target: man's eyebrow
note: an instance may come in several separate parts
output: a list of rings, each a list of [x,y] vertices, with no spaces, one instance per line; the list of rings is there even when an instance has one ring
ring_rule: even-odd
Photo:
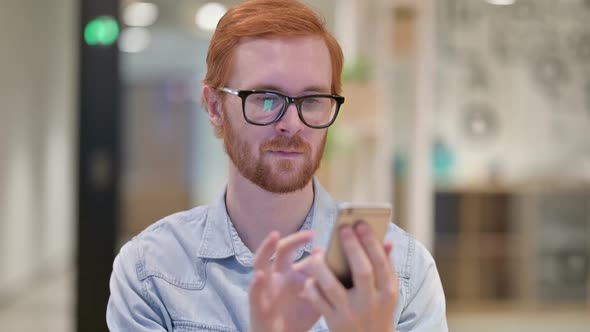
[[[284,91],[283,89],[275,85],[269,84],[262,84],[258,85],[254,85],[249,89],[256,90],[262,90],[273,91],[283,93]],[[303,93],[312,93],[310,92],[316,93],[329,94],[330,92],[330,88],[328,88],[320,86],[309,86],[309,87],[304,88]]]

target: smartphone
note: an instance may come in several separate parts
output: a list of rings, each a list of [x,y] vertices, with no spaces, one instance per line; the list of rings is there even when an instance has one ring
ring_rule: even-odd
[[[363,221],[369,225],[376,236],[382,241],[384,241],[388,226],[391,220],[392,209],[390,204],[363,204],[343,203],[339,205],[337,219],[334,225],[326,254],[326,261],[328,266],[345,288],[349,289],[353,287],[353,281],[351,271],[345,254],[342,249],[340,241],[339,230],[342,225],[353,225],[358,222]]]

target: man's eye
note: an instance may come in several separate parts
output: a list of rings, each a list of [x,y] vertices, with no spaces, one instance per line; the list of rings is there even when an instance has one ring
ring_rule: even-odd
[[[320,102],[317,98],[309,98],[304,100],[304,103],[307,104],[311,105],[316,104]]]

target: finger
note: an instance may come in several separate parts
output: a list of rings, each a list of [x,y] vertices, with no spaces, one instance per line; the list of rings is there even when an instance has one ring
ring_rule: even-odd
[[[267,310],[264,299],[264,286],[266,282],[266,278],[265,273],[261,271],[257,271],[255,274],[254,280],[250,288],[249,293],[249,298],[251,314],[259,319],[263,317],[267,314]]]
[[[375,289],[375,281],[373,273],[373,267],[363,247],[359,241],[355,233],[351,227],[346,226],[340,230],[341,242],[343,250],[347,258],[351,271],[354,284],[354,288],[358,289],[362,292],[368,294]]]
[[[279,272],[287,272],[293,263],[293,258],[295,251],[301,247],[306,243],[313,239],[313,231],[302,231],[297,233],[290,235],[280,240],[277,244],[277,248],[273,270]]]
[[[348,305],[348,298],[346,290],[328,267],[325,261],[323,252],[320,250],[316,250],[310,258],[312,263],[309,265],[311,277],[314,279],[319,291],[332,308],[342,305]]]
[[[396,278],[397,278],[397,275],[393,261],[393,257],[392,259],[391,254],[393,251],[393,246],[394,246],[392,242],[386,241],[384,244],[384,249],[386,257],[388,258],[391,263],[391,267]]]
[[[321,314],[327,318],[332,316],[333,310],[330,304],[322,294],[319,289],[313,278],[308,278],[305,283],[304,289],[300,294],[303,298],[310,302],[313,307]]]
[[[391,257],[391,254],[393,251],[394,244],[388,241],[384,244],[384,249],[386,253],[386,257],[388,258],[391,263],[391,265],[390,265],[393,272],[393,274],[397,279],[397,274],[393,261]]]
[[[392,276],[393,274],[392,281],[393,281],[389,288],[384,290],[384,295],[388,297],[399,298],[399,281],[397,273],[394,266],[393,261],[390,256],[393,249],[394,244],[388,241],[384,243],[384,250],[386,254],[386,257],[390,260],[391,264]]]
[[[393,244],[390,242],[385,242],[383,246],[385,253],[386,256],[389,257],[390,257],[393,248]]]
[[[393,281],[394,276],[391,262],[385,252],[384,247],[376,237],[371,228],[365,223],[360,223],[355,227],[355,231],[359,238],[370,262],[373,268],[374,279],[377,289],[384,289],[390,285]]]
[[[277,231],[273,231],[265,238],[257,250],[255,255],[254,266],[255,270],[267,270],[270,266],[271,263],[270,260],[276,248],[277,243],[279,240],[280,236]]]
[[[293,264],[293,270],[297,272],[301,273],[309,277],[312,273],[311,274],[313,260],[312,259],[314,255],[320,253],[321,256],[321,249],[319,248],[314,248],[309,256],[308,256],[297,262]]]

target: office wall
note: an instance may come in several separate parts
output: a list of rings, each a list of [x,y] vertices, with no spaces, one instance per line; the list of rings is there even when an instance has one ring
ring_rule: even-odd
[[[75,191],[76,135],[76,111],[77,51],[76,40],[77,10],[74,0],[39,1],[33,0],[2,0],[0,15],[0,243],[0,303],[51,274],[67,268],[73,261]]]
[[[590,142],[587,129],[590,124],[590,100],[588,96],[590,85],[590,33],[588,29],[590,6],[582,1],[520,0],[512,6],[495,6],[483,1],[457,0],[444,0],[439,3],[437,14],[437,64],[438,106],[435,116],[436,134],[456,161],[453,179],[456,183],[481,182],[496,178],[505,182],[564,181],[576,182],[590,180]]]

